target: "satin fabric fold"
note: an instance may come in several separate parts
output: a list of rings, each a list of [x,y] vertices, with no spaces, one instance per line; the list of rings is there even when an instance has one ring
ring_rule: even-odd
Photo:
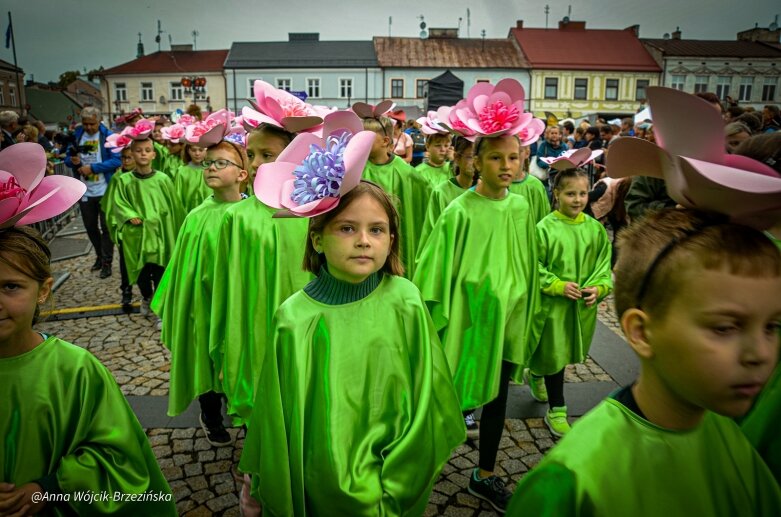
[[[751,411],[741,422],[741,428],[748,439],[766,463],[777,480],[781,485],[781,434],[778,429],[781,422],[781,366],[777,366],[773,375],[764,388]]]
[[[509,188],[510,192],[524,196],[530,204],[535,224],[539,222],[551,212],[551,208],[546,189],[542,182],[537,178],[526,172],[524,179],[512,182]]]
[[[419,174],[423,177],[430,183],[433,188],[442,183],[447,181],[454,176],[453,175],[451,169],[451,165],[449,162],[445,162],[439,167],[435,167],[426,162],[424,162],[415,167],[415,172]]]
[[[170,178],[159,172],[155,171],[152,175],[141,179],[130,173],[121,174],[110,200],[114,219],[118,225],[118,236],[123,243],[124,255],[130,283],[135,284],[143,266],[148,263],[166,266],[174,249],[177,235],[185,215]],[[142,219],[142,225],[134,226],[128,221],[133,218]]]
[[[100,201],[100,206],[104,213],[108,231],[111,239],[114,244],[118,244],[119,241],[118,234],[119,223],[113,210],[112,200],[114,195],[114,192],[121,176],[128,173],[119,168],[116,171],[109,182],[106,191]]]
[[[67,503],[48,503],[42,515],[89,515],[108,514],[129,516],[146,515],[176,516],[175,500],[134,502],[114,501],[113,493],[140,494],[149,491],[171,495],[171,490],[161,472],[146,436],[117,384],[106,368],[88,351],[54,337],[49,338],[32,350],[15,357],[0,359],[0,384],[3,390],[3,401],[0,405],[0,435],[2,439],[0,450],[0,482],[14,483],[18,486],[55,473],[63,494],[71,494],[71,501]],[[81,491],[107,492],[110,500],[88,503],[74,501],[74,494]]]
[[[502,360],[521,366],[528,364],[537,344],[535,318],[540,308],[540,296],[536,237],[529,204],[524,197],[509,193],[503,200],[488,199],[471,189],[450,203],[438,219],[421,252],[414,280],[429,307],[435,326],[439,330],[463,410],[481,407],[498,395]]]
[[[236,424],[245,422],[250,413],[266,347],[270,339],[271,324],[275,311],[288,297],[305,286],[314,276],[302,270],[302,264],[308,229],[308,220],[295,218],[272,218],[275,210],[264,205],[255,196],[234,204],[225,211],[220,224],[213,284],[209,352],[217,372],[223,371],[223,390],[228,400],[228,413],[236,417]]]
[[[647,517],[708,516],[717,517],[777,515],[781,504],[781,492],[771,473],[731,419],[707,411],[698,427],[688,431],[672,431],[656,426],[635,414],[614,399],[606,399],[575,423],[572,429],[518,485],[506,516],[581,516],[597,517],[628,516]]]
[[[197,207],[206,199],[212,195],[212,191],[206,184],[203,177],[203,169],[199,166],[181,165],[173,174],[174,187],[181,201],[185,214],[187,214]]]
[[[424,223],[421,232],[421,236],[418,251],[418,260],[421,251],[424,247],[426,241],[439,217],[446,207],[455,199],[468,190],[463,188],[449,180],[433,187],[428,202]]]
[[[596,327],[598,304],[613,289],[611,262],[612,247],[603,225],[582,212],[574,220],[555,210],[536,225],[539,247],[539,269],[541,280],[540,286],[543,291],[557,281],[577,283],[581,289],[588,287],[600,287],[600,295],[596,303],[587,308],[582,299],[575,301],[560,295],[542,294],[542,300],[540,341],[529,366],[536,375],[552,375],[563,369],[566,365],[583,362],[587,356]]]
[[[264,512],[274,516],[390,516],[423,515],[436,478],[455,447],[465,440],[465,429],[447,363],[420,293],[411,282],[400,277],[384,276],[379,286],[365,299],[337,306],[317,302],[301,291],[282,304],[275,318],[273,346],[268,348],[239,469],[253,474],[252,495],[262,502]]]
[[[192,401],[201,395],[210,391],[222,393],[222,385],[209,353],[209,343],[212,293],[220,227],[224,213],[233,203],[217,201],[212,195],[187,215],[179,233],[174,251],[152,301],[151,308],[162,319],[161,341],[171,352],[171,360],[168,415],[175,416],[186,410]]]
[[[426,204],[430,195],[431,184],[400,157],[396,156],[390,163],[383,165],[377,165],[367,162],[362,178],[377,184],[393,198],[400,217],[400,252],[406,270],[404,276],[409,279],[413,278],[415,267],[415,260],[426,213]]]

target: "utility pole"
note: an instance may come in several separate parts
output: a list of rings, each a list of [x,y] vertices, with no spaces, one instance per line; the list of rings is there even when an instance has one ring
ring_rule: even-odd
[[[550,10],[549,4],[548,6],[546,3],[544,10],[546,17],[546,23],[545,28],[548,29],[548,23],[549,25],[548,18]]]
[[[193,38],[193,50],[197,50],[197,37],[199,36],[199,32],[197,30],[193,30],[191,34],[192,34]]]

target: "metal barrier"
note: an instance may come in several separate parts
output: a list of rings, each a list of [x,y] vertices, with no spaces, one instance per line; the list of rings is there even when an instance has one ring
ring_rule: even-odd
[[[46,242],[50,242],[61,229],[69,224],[73,217],[79,215],[79,204],[77,203],[65,212],[52,218],[30,225],[37,229],[41,234]],[[62,162],[54,163],[54,174],[74,177],[73,171]]]

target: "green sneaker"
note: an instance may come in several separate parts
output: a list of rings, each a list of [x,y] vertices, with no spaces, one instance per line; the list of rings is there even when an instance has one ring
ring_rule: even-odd
[[[548,402],[548,396],[546,387],[544,381],[544,377],[538,376],[531,373],[530,369],[526,368],[523,372],[523,380],[529,387],[532,398],[537,401],[543,403]]]
[[[557,437],[562,437],[570,431],[571,427],[567,420],[567,406],[562,406],[560,407],[555,407],[548,410],[544,418],[545,423],[552,434]]]

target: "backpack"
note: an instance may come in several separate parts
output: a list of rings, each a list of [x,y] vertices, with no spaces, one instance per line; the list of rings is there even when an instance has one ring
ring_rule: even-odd
[[[425,152],[425,137],[418,129],[409,133],[413,141],[413,152],[420,153]]]

